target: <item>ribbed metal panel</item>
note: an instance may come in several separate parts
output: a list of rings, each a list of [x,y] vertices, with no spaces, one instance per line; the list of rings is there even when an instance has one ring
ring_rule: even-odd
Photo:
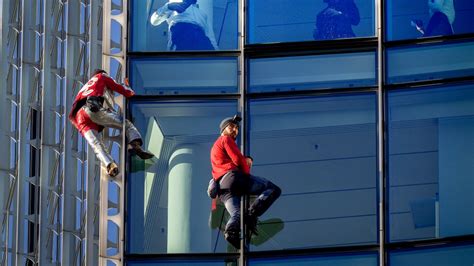
[[[100,185],[100,206],[99,245],[99,265],[123,265],[124,241],[124,192],[125,188],[124,184],[125,161],[123,149],[123,145],[125,142],[125,134],[120,135],[114,129],[104,133],[105,140],[109,142],[109,152],[115,144],[118,148],[117,153],[112,155],[119,165],[120,170],[120,174],[116,177],[112,179],[103,171],[101,172]],[[116,5],[114,1],[105,1],[103,4],[103,25],[102,66],[106,70],[120,83],[126,75],[127,15],[128,0],[121,0],[121,6]],[[110,103],[125,117],[124,108],[124,98],[118,95],[115,99],[115,103]],[[112,41],[112,34],[118,34],[120,27],[121,33],[120,43],[116,43]],[[109,195],[109,187],[118,193],[115,201],[111,201]],[[117,24],[119,28],[112,28]],[[111,235],[114,231],[118,235]],[[122,130],[124,133],[125,126]]]
[[[0,101],[0,141],[4,150],[0,157],[0,265],[98,265],[98,185],[98,171],[94,156],[87,156],[87,145],[67,120],[67,115],[75,95],[94,68],[100,67],[102,54],[100,30],[102,26],[102,1],[74,0],[7,0],[0,2],[1,22],[0,26],[1,36],[0,94],[5,95]]]

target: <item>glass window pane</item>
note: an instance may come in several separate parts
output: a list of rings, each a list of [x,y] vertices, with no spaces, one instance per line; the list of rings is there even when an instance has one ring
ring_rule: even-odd
[[[474,204],[471,203],[474,190],[474,84],[444,87],[436,87],[424,89],[392,91],[388,93],[388,146],[389,216],[389,239],[391,242],[474,234]]]
[[[130,80],[133,88],[137,94],[144,95],[188,94],[217,93],[236,93],[238,89],[238,64],[236,58],[195,58],[191,59],[130,59],[131,73]]]
[[[378,253],[360,254],[355,254],[334,254],[322,256],[315,256],[293,257],[281,259],[282,258],[268,259],[251,259],[249,264],[253,266],[282,266],[286,265],[297,266],[362,266],[374,266],[378,265]]]
[[[233,50],[237,49],[238,39],[238,1],[188,0],[139,0],[135,1],[131,1],[130,22],[131,26],[131,51],[175,51],[184,50],[188,51],[203,50]]]
[[[392,40],[413,39],[422,37],[443,36],[455,34],[462,34],[474,32],[474,6],[471,0],[425,0],[421,1],[399,0],[386,0],[386,40]]]
[[[391,266],[416,266],[420,265],[441,266],[452,265],[450,266],[472,265],[474,261],[474,245],[466,245],[464,246],[444,247],[430,248],[416,249],[401,251],[393,251],[389,253],[389,262]]]
[[[374,24],[375,12],[373,0],[362,0],[358,1],[350,0],[329,0],[325,1],[303,0],[268,0],[254,1],[248,0],[248,36],[247,43],[254,44],[258,43],[289,42],[322,40],[374,36]]]
[[[376,99],[375,94],[365,94],[337,96],[251,100],[249,105],[250,123],[249,151],[254,160],[253,174],[270,180],[282,189],[282,195],[275,203],[260,219],[258,231],[263,232],[251,240],[251,250],[255,251],[349,245],[372,244],[377,243],[377,174]]]
[[[155,261],[151,260],[143,261],[128,261],[126,265],[131,266],[139,265],[150,266],[164,266],[168,265],[177,266],[186,266],[190,265],[195,266],[237,266],[237,260],[235,260],[229,259],[224,261],[220,260],[180,260],[182,261],[172,260],[161,259]]]
[[[219,124],[223,117],[234,115],[237,111],[237,101],[190,101],[142,102],[131,102],[132,117],[144,140],[144,147],[154,153],[156,157],[151,160],[142,161],[133,156],[131,158],[128,179],[128,248],[127,252],[135,254],[180,253],[196,253],[235,252],[227,243],[219,230],[220,224],[211,223],[211,202],[205,190],[211,177],[211,167],[209,159],[209,153],[212,145],[219,135]]]
[[[398,83],[458,77],[465,77],[474,75],[474,42],[464,42],[462,43],[455,43],[436,45],[415,46],[389,49],[387,52],[387,75],[388,83]]]
[[[249,77],[250,81],[249,92],[256,92],[291,91],[300,90],[336,88],[345,88],[375,86],[376,82],[376,71],[375,73],[376,56],[374,52],[364,52],[362,53],[355,53],[301,56],[251,59],[249,66]]]

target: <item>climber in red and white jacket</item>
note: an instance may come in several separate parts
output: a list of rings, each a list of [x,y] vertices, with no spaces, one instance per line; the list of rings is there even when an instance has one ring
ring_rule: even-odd
[[[78,131],[82,134],[94,151],[98,158],[106,168],[109,175],[113,177],[118,176],[119,170],[111,155],[108,153],[99,137],[99,133],[106,127],[122,129],[123,117],[113,109],[105,108],[103,104],[107,96],[107,90],[117,92],[128,98],[134,95],[134,91],[128,88],[128,80],[125,81],[125,86],[117,83],[102,69],[96,69],[92,75],[91,79],[81,88],[76,97],[69,115],[69,119]],[[138,156],[143,159],[149,159],[153,157],[153,154],[142,149],[143,142],[140,134],[136,128],[129,120],[125,120],[126,132],[129,152]]]

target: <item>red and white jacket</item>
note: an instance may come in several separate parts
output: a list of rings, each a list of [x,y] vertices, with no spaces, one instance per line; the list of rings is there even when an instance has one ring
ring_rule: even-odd
[[[92,122],[87,115],[81,108],[86,103],[87,97],[92,96],[104,97],[106,93],[107,89],[117,92],[123,95],[128,98],[134,95],[134,91],[116,82],[105,73],[100,73],[95,75],[81,88],[76,97],[74,101],[73,105],[69,114],[69,119],[71,122],[79,131],[82,134],[86,132],[91,129],[100,131],[104,128]]]

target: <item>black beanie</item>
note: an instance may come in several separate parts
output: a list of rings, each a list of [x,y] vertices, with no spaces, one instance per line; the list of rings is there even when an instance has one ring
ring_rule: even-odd
[[[219,126],[221,134],[227,126],[231,123],[238,125],[240,124],[238,123],[242,120],[240,116],[236,115],[233,116],[235,117],[228,117],[221,121],[220,125]]]

